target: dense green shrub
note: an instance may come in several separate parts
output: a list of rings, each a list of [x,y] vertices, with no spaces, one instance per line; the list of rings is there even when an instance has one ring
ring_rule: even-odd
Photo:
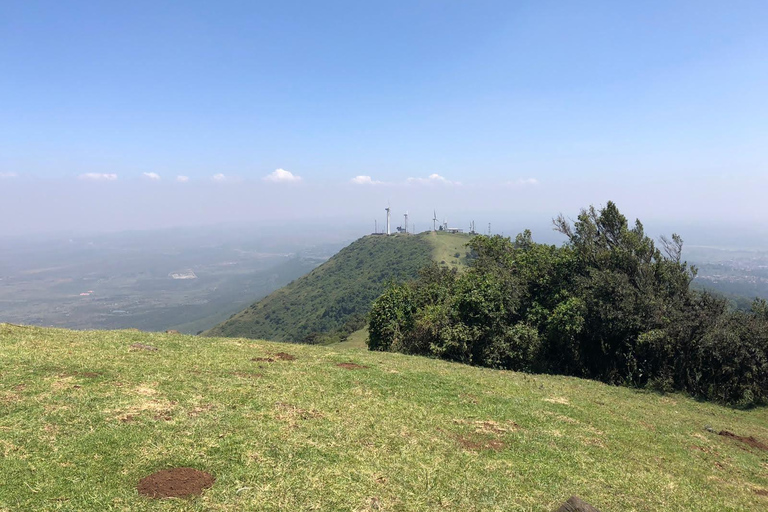
[[[369,319],[370,348],[436,356],[465,363],[509,369],[567,374],[598,379],[606,382],[671,390],[684,390],[697,397],[746,406],[768,401],[768,302],[756,301],[751,312],[731,312],[725,301],[690,288],[696,270],[681,260],[682,238],[661,239],[661,250],[645,233],[639,220],[631,228],[612,202],[604,208],[583,210],[574,224],[559,216],[554,227],[568,238],[562,247],[534,243],[528,230],[512,240],[498,236],[474,236],[469,245],[473,256],[470,268],[460,275],[434,266],[425,269],[413,283],[394,285],[374,303]]]

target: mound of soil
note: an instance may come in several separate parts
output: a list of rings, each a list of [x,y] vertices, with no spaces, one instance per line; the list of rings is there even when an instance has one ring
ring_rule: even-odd
[[[212,486],[215,480],[213,476],[206,472],[187,467],[182,467],[158,471],[148,476],[139,481],[137,485],[137,489],[140,494],[153,498],[182,497],[197,495],[201,494],[203,490]]]
[[[768,445],[758,440],[751,436],[747,437],[737,435],[727,430],[722,430],[724,431],[720,431],[718,435],[726,437],[732,438],[746,444],[751,447],[766,451],[768,451]]]
[[[588,503],[576,496],[572,496],[559,508],[558,508],[556,512],[600,512],[600,511]]]
[[[339,363],[335,366],[350,370],[359,369],[364,369],[368,368],[367,366],[359,365],[355,363]]]
[[[251,361],[260,362],[266,362],[271,363],[277,360],[288,361],[292,361],[297,359],[296,356],[283,352],[278,353],[274,354],[269,357],[256,357],[251,359]]]

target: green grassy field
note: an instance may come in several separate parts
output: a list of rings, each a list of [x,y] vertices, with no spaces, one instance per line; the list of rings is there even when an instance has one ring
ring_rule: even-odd
[[[467,256],[469,249],[465,246],[470,240],[472,236],[468,234],[454,234],[436,231],[422,234],[433,248],[432,257],[433,260],[449,267],[454,267],[460,269],[466,267],[467,263]],[[457,258],[456,254],[460,255]]]
[[[572,378],[534,375],[470,367],[430,359],[362,350],[124,331],[83,332],[0,325],[0,511],[63,510],[200,510],[344,510],[455,511],[550,510],[574,493],[604,511],[657,510],[764,510],[768,505],[768,452],[716,433],[723,429],[768,443],[768,409],[742,411],[694,401],[679,395],[659,395]],[[199,498],[156,501],[137,495],[138,480],[156,470],[185,465],[213,473],[217,482]],[[265,361],[279,352],[288,352],[297,359]],[[156,351],[131,349],[135,342],[156,347]],[[354,363],[361,368],[338,367],[339,363]]]

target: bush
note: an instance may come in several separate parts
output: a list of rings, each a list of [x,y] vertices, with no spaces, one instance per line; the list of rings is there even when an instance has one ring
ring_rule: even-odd
[[[413,326],[413,316],[416,309],[410,287],[403,285],[391,285],[379,298],[374,301],[370,314],[368,346],[370,350],[387,351],[393,349],[399,349],[402,345],[402,336]]]

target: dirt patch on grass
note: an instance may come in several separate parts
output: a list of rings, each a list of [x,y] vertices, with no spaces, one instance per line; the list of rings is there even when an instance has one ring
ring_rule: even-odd
[[[199,416],[204,413],[214,410],[216,406],[213,404],[199,404],[188,411],[188,417],[195,417]]]
[[[22,397],[12,393],[0,393],[0,403],[11,403],[18,402],[22,400]]]
[[[336,366],[342,368],[348,369],[349,370],[362,369],[366,369],[369,367],[362,365],[361,365],[354,363],[349,362],[347,363],[337,363]]]
[[[203,490],[211,487],[215,481],[214,477],[206,472],[186,467],[180,467],[156,472],[140,480],[137,486],[137,491],[141,494],[153,498],[184,497],[202,494]]]
[[[265,357],[255,357],[251,359],[251,361],[258,362],[264,362],[271,363],[277,361],[293,361],[297,359],[297,357],[291,354],[283,352],[279,352]]]
[[[106,410],[105,413],[112,415],[113,418],[123,423],[130,423],[137,420],[143,413],[150,413],[155,419],[169,417],[170,419],[177,402],[154,399],[150,399],[132,405],[126,408],[109,410]]]
[[[751,436],[747,437],[737,435],[727,430],[723,430],[718,433],[718,435],[734,439],[748,445],[748,446],[759,449],[764,451],[768,451],[768,445],[758,440]]]
[[[758,495],[760,496],[764,496],[768,497],[768,490],[762,489],[754,489],[753,492]]]
[[[454,438],[464,449],[475,452],[488,450],[493,451],[499,451],[505,448],[506,444],[499,439],[488,436],[480,436],[476,435],[474,436],[456,435]]]
[[[470,425],[475,426],[475,433],[484,434],[503,434],[517,430],[521,427],[513,421],[509,420],[501,423],[491,420],[475,420],[477,421],[468,420],[454,419],[453,424]]]

